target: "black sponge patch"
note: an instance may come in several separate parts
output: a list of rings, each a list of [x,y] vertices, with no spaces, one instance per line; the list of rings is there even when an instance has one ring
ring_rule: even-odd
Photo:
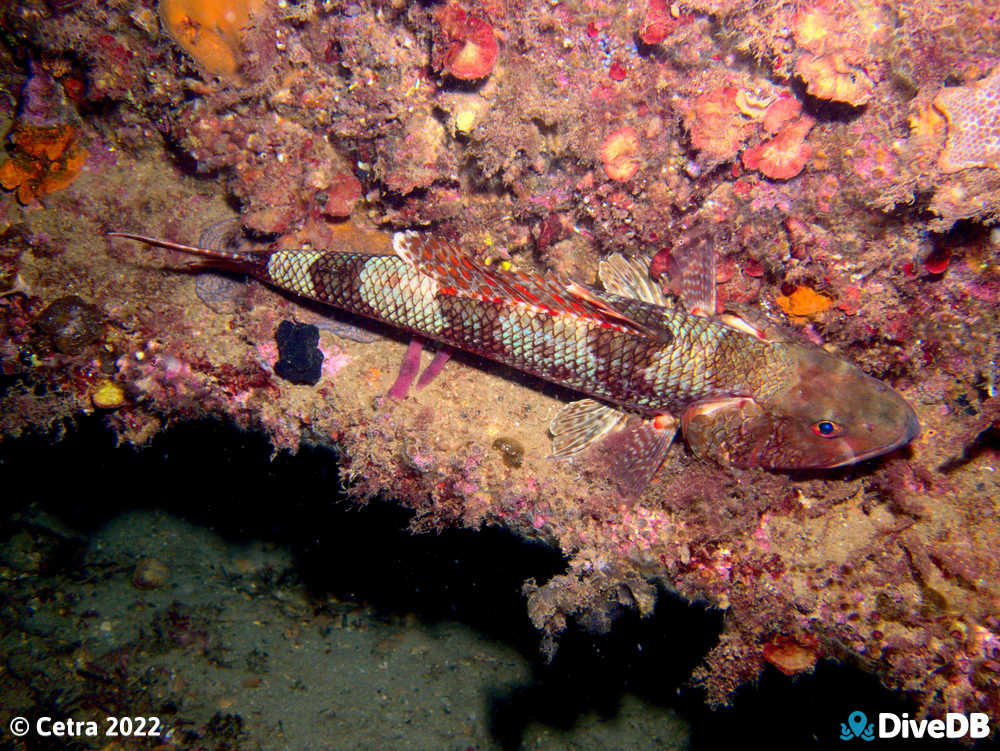
[[[314,325],[295,323],[286,320],[281,322],[274,337],[279,351],[279,359],[273,368],[277,376],[291,383],[302,385],[314,385],[320,380],[323,357],[323,353],[318,349],[319,329]]]

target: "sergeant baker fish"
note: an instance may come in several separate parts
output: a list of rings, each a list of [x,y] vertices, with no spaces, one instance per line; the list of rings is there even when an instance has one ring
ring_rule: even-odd
[[[276,250],[250,254],[193,247],[128,233],[110,234],[203,257],[209,265],[245,272],[274,287],[396,326],[452,347],[495,360],[589,396],[566,405],[550,423],[555,456],[571,456],[590,448],[600,448],[605,459],[614,451],[611,468],[633,484],[644,485],[660,465],[679,427],[693,452],[725,464],[783,470],[833,468],[878,456],[909,443],[921,430],[913,409],[897,392],[850,363],[771,328],[756,326],[745,317],[715,314],[714,251],[701,264],[700,281],[686,284],[679,304],[671,304],[648,275],[648,261],[614,255],[599,265],[603,291],[566,279],[498,269],[470,257],[449,241],[430,235],[402,232],[393,235],[393,254],[374,255],[333,250]]]

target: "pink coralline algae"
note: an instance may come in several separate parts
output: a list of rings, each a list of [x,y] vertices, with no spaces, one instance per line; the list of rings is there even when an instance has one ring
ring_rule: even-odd
[[[324,207],[324,212],[334,218],[345,218],[349,216],[355,204],[360,200],[362,193],[362,187],[360,181],[351,173],[340,173],[334,176],[333,181],[327,192],[328,197]]]
[[[672,20],[668,14],[665,0],[650,0],[646,15],[640,28],[639,35],[644,43],[652,45],[662,42],[671,29]]]
[[[774,100],[767,108],[762,119],[762,126],[768,133],[775,134],[779,132],[790,122],[800,115],[802,108],[801,102],[796,98],[783,95]]]
[[[734,157],[749,135],[753,126],[745,120],[737,106],[736,99],[738,90],[731,86],[722,86],[703,93],[696,97],[685,113],[685,122],[690,132],[692,146],[712,159],[724,161]]]
[[[946,146],[939,158],[938,165],[942,171],[949,173],[976,167],[987,167],[1000,170],[1000,65],[997,65],[988,77],[970,85],[944,89],[935,97],[934,106],[944,114],[948,123],[948,132]]]
[[[454,78],[462,80],[476,80],[489,75],[492,70],[498,54],[498,44],[492,27],[486,19],[476,12],[468,13],[459,5],[454,3],[443,7],[436,16],[441,29],[448,38],[449,42],[443,58],[443,69]]]
[[[638,138],[634,128],[626,127],[615,131],[606,137],[601,148],[601,158],[606,174],[613,180],[624,182],[632,178],[638,169],[639,165],[637,154],[639,146]]]
[[[745,151],[742,156],[743,165],[748,169],[755,169],[771,179],[786,179],[796,176],[801,172],[811,155],[811,147],[804,141],[805,137],[815,122],[811,117],[804,115],[788,125],[775,137]]]

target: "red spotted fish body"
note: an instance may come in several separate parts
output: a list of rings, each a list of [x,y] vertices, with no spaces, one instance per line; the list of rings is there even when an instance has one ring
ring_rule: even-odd
[[[608,290],[599,291],[568,280],[497,269],[473,259],[448,242],[428,235],[400,232],[393,237],[394,254],[376,255],[330,250],[279,250],[261,254],[238,254],[167,243],[138,235],[115,234],[204,256],[219,264],[241,269],[278,288],[393,325],[453,347],[495,360],[590,396],[568,405],[551,423],[556,454],[570,455],[607,441],[623,452],[622,471],[647,480],[661,461],[679,423],[694,451],[728,463],[784,468],[839,466],[888,451],[909,441],[919,431],[913,411],[898,394],[845,361],[782,336],[762,331],[740,319],[691,314],[669,304],[645,275],[645,266],[616,257],[601,267]],[[714,294],[707,304],[714,314]]]

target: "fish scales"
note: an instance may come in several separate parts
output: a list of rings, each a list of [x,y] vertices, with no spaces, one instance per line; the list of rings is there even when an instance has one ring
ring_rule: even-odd
[[[613,300],[648,326],[669,331],[668,343],[569,311],[556,311],[487,294],[476,296],[452,291],[395,255],[374,256],[346,251],[276,251],[267,262],[269,282],[317,300],[401,327],[446,344],[494,360],[642,414],[669,412],[694,400],[748,388],[753,375],[759,371],[767,350],[754,340],[715,321],[622,298]],[[538,285],[542,277],[528,277]]]
[[[392,237],[393,254],[370,255],[344,250],[276,250],[253,254],[195,247],[129,233],[110,233],[201,257],[209,265],[249,273],[275,287],[387,323],[547,379],[592,397],[565,404],[549,425],[555,455],[568,456],[601,446],[598,456],[610,476],[623,479],[627,488],[641,489],[657,469],[678,428],[696,454],[727,464],[777,469],[832,468],[874,457],[905,445],[921,432],[915,412],[900,394],[848,362],[766,324],[761,328],[733,312],[716,315],[716,299],[709,279],[680,285],[681,306],[668,304],[648,275],[648,260],[613,255],[599,264],[605,291],[594,290],[567,279],[497,269],[472,258],[444,238],[401,231]],[[686,265],[690,272],[712,276],[714,249],[702,242],[694,252],[706,255]],[[444,364],[440,352],[421,380]]]

